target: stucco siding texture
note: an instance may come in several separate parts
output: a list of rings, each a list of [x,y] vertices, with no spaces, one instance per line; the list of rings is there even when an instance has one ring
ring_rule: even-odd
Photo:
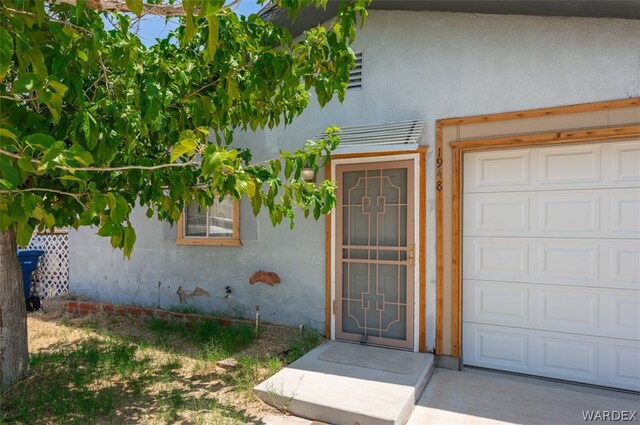
[[[272,227],[267,217],[259,217],[256,224],[261,229],[259,241],[245,240],[241,247],[175,246],[175,227],[147,218],[142,210],[135,210],[132,222],[137,231],[138,239],[130,260],[124,260],[121,251],[112,250],[108,240],[95,236],[96,229],[84,229],[74,233],[71,239],[72,275],[71,291],[103,301],[165,307],[190,306],[202,311],[220,312],[253,318],[256,305],[260,305],[261,319],[277,323],[302,324],[319,329],[324,326],[324,265],[323,254],[309,260],[306,245],[318,245],[317,240],[324,240],[324,229],[316,223],[312,227],[300,221],[292,232],[287,226]],[[275,271],[283,282],[274,286],[257,283],[251,286],[248,279],[258,270]],[[246,208],[241,208],[241,221],[257,221]],[[189,296],[197,287],[206,290],[210,295]],[[182,305],[177,292],[181,286],[187,296]],[[231,287],[231,294],[227,295],[225,287]]]
[[[428,125],[420,144],[434,147],[436,119],[513,111],[640,96],[640,21],[618,19],[514,16],[454,13],[382,11],[372,11],[363,29],[358,33],[354,51],[363,51],[363,88],[350,90],[344,103],[333,102],[321,109],[313,99],[308,109],[290,126],[266,132],[236,134],[238,144],[253,147],[255,161],[277,156],[278,149],[294,149],[328,125],[346,126],[389,122],[418,118],[425,119]],[[292,232],[286,224],[274,229],[265,215],[254,219],[247,205],[243,205],[241,213],[241,236],[244,244],[241,248],[175,246],[175,231],[166,224],[148,220],[141,211],[135,214],[138,241],[130,261],[123,261],[121,252],[111,250],[109,242],[95,235],[96,229],[83,229],[71,234],[71,290],[102,300],[166,306],[178,304],[176,292],[180,285],[189,293],[197,286],[210,292],[210,297],[195,297],[187,301],[201,308],[232,311],[251,316],[256,303],[260,305],[263,319],[292,325],[305,324],[321,330],[324,326],[325,286],[325,221],[304,220],[300,215]],[[430,350],[435,342],[435,160],[432,148],[427,158],[427,281],[420,283],[427,287],[427,345]],[[249,277],[259,269],[277,272],[283,282],[273,287],[247,284]],[[224,299],[227,284],[232,288],[231,296]]]

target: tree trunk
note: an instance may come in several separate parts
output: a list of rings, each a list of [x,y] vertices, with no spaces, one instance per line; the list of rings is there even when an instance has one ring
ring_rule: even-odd
[[[0,233],[0,388],[4,388],[26,375],[28,368],[28,350],[26,309],[22,281],[22,270],[16,255],[17,246],[15,233],[9,230]]]

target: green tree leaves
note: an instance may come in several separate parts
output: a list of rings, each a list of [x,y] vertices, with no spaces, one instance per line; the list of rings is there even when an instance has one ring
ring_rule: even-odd
[[[143,9],[143,0],[126,0],[126,4],[127,6],[131,11],[133,13],[138,16],[141,16]]]
[[[4,27],[0,27],[0,83],[4,80],[6,74],[10,66],[11,60],[14,50],[13,40],[8,31]]]
[[[65,95],[68,90],[67,86],[59,82],[55,81],[49,81],[49,84],[62,99]]]
[[[13,82],[13,93],[18,94],[23,93],[27,93],[32,91],[39,87],[38,77],[33,73],[27,73],[23,74]]]
[[[25,138],[25,143],[30,146],[44,149],[48,149],[52,147],[56,141],[55,138],[48,134],[40,133],[36,133],[30,135]]]
[[[96,225],[99,233],[129,256],[137,237],[128,219],[133,209],[142,205],[149,215],[175,223],[186,204],[194,199],[206,207],[222,197],[247,198],[255,214],[265,210],[275,225],[287,219],[293,224],[295,210],[317,217],[330,211],[335,202],[333,182],[313,184],[300,180],[301,169],[308,163],[317,170],[337,145],[338,137],[334,128],[323,141],[310,142],[294,152],[281,152],[279,158],[253,162],[251,150],[234,148],[234,134],[239,131],[263,129],[291,123],[308,105],[313,88],[321,105],[344,95],[353,58],[349,43],[359,19],[366,17],[365,0],[344,1],[334,26],[314,28],[295,41],[289,32],[255,16],[241,17],[224,7],[224,0],[184,0],[183,26],[148,49],[131,30],[131,14],[110,13],[115,29],[106,30],[100,11],[92,9],[96,5],[78,1],[78,8],[66,3],[37,1],[3,0],[0,7],[0,230],[11,228],[17,231],[20,243],[27,243],[31,230]],[[173,1],[126,0],[127,7],[138,16],[160,3],[171,6]],[[324,5],[327,0],[288,0],[279,2],[293,14],[310,4]]]
[[[0,185],[2,185],[8,189],[14,189],[18,187],[21,183],[20,179],[20,175],[18,170],[9,158],[9,157],[0,155]]]
[[[62,98],[59,94],[55,93],[46,93],[42,100],[46,105],[49,109],[49,110],[55,124],[57,124],[60,118],[62,111]]]
[[[170,162],[174,162],[181,156],[185,154],[190,157],[194,155],[195,152],[198,145],[199,141],[194,132],[190,130],[186,130],[181,133],[177,144],[173,148],[170,158]]]

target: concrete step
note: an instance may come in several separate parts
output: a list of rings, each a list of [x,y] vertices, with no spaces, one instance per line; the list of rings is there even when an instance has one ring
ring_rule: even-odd
[[[412,411],[433,372],[434,366],[433,354],[416,353],[349,343],[331,341],[320,346],[254,388],[255,393],[265,402],[296,416],[338,425],[402,425]]]

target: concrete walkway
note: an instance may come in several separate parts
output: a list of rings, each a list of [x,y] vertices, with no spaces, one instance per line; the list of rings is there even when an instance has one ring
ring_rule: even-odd
[[[631,422],[640,422],[640,399],[640,395],[496,372],[468,368],[461,372],[445,369],[433,369],[433,356],[429,355],[332,341],[317,348],[256,387],[255,391],[264,401],[297,416],[272,416],[263,420],[263,425],[316,425],[320,422],[335,425],[403,425],[492,425],[501,424],[552,425],[622,422],[613,420],[620,415]],[[599,415],[604,421],[589,419],[584,415]],[[429,382],[421,397],[420,391]]]
[[[532,425],[537,424],[581,424],[594,422],[585,420],[582,413],[595,411],[606,412],[632,412],[640,410],[640,395],[560,383],[493,372],[468,369],[462,372],[443,369],[437,369],[409,419],[406,425],[430,425],[434,424],[453,425],[487,425],[511,423]],[[638,422],[640,418],[637,414],[633,422]],[[631,418],[631,413],[627,413],[627,418]]]
[[[431,354],[409,352],[335,341],[331,341],[315,349],[254,388],[257,395],[266,402],[294,415],[336,425],[402,425],[408,417],[433,371],[433,358]],[[264,423],[276,424],[293,423],[283,418],[273,417]]]

